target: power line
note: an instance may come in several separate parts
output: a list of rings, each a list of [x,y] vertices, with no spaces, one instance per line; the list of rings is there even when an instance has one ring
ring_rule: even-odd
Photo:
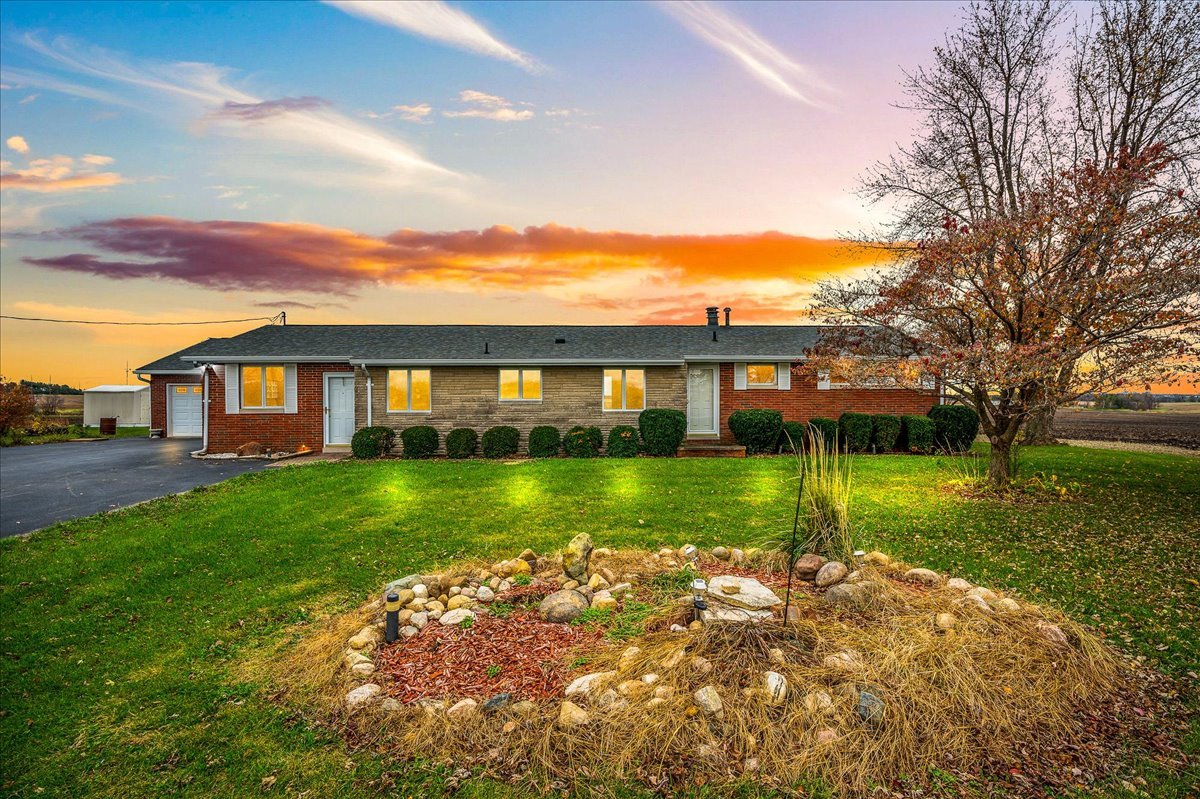
[[[255,321],[266,321],[274,323],[284,317],[282,313],[271,317],[257,317],[237,319],[202,321],[170,322],[101,321],[87,320],[61,319],[17,316],[0,314],[0,318],[13,320],[43,322],[71,324],[100,325],[127,326],[164,326],[228,324]]]

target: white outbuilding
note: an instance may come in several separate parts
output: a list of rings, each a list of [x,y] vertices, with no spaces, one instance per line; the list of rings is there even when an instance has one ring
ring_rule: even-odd
[[[101,418],[117,417],[117,426],[125,427],[134,426],[150,426],[150,385],[101,385],[84,390],[84,425],[89,426],[99,426]]]

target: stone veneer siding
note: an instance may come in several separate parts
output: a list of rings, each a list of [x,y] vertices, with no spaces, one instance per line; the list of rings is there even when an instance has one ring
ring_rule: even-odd
[[[613,426],[625,424],[637,427],[639,411],[601,411],[603,366],[542,366],[542,401],[501,402],[498,398],[498,366],[432,366],[431,370],[431,412],[389,413],[387,409],[387,368],[371,367],[372,387],[372,424],[390,426],[399,430],[410,426],[431,425],[439,431],[439,450],[444,452],[445,437],[453,428],[470,427],[481,436],[490,427],[505,425],[517,428],[521,434],[519,451],[523,454],[527,448],[529,430],[538,425],[552,425],[562,433],[577,425],[598,426],[606,436]],[[646,407],[686,409],[686,368],[682,366],[622,367],[644,368],[646,373]],[[356,383],[356,420],[359,427],[366,425],[366,378],[360,369]],[[606,368],[622,368],[619,363]]]
[[[720,437],[722,442],[735,443],[727,424],[729,415],[736,410],[759,408],[773,409],[781,412],[785,421],[806,421],[811,418],[822,417],[836,419],[844,412],[883,413],[898,415],[925,414],[937,403],[936,392],[904,389],[818,389],[815,376],[791,375],[791,388],[785,391],[771,388],[734,389],[734,367],[732,363],[722,363],[720,367]]]
[[[319,452],[324,447],[323,374],[330,372],[352,373],[353,369],[348,363],[299,363],[297,367],[297,413],[277,411],[247,411],[237,414],[225,414],[225,370],[223,366],[214,367],[209,378],[208,453],[232,452],[245,443],[257,442],[278,451],[293,451],[302,445]],[[356,428],[363,425],[361,418],[356,418]]]
[[[161,429],[165,438],[169,433],[167,426],[167,407],[168,385],[181,384],[186,384],[190,385],[202,383],[202,375],[150,375],[151,406],[151,429]]]

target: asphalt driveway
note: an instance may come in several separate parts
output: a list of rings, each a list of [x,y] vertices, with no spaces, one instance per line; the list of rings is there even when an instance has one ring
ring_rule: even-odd
[[[197,460],[188,455],[201,444],[196,439],[156,439],[128,438],[103,441],[6,447],[0,451],[0,537],[23,534],[59,522],[133,504],[228,479],[234,476],[268,467],[269,460]]]

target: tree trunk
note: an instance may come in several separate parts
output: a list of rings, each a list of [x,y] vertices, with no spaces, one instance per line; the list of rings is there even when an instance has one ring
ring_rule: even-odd
[[[1051,406],[1042,408],[1032,413],[1025,426],[1024,437],[1024,444],[1036,446],[1058,444],[1053,432],[1053,425],[1055,417],[1056,408]]]
[[[989,483],[996,488],[1006,488],[1012,480],[1010,455],[1015,432],[1011,434],[1008,433],[989,435],[991,446],[987,475]]]

